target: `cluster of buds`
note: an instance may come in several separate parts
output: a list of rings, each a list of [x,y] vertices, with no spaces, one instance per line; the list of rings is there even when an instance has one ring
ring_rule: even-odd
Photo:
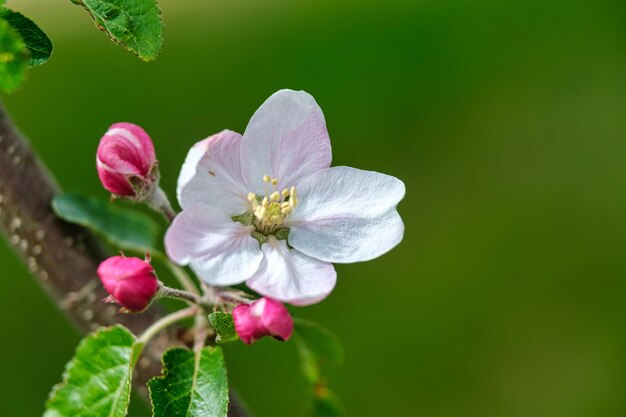
[[[278,190],[278,179],[265,175],[262,180],[266,183],[266,195],[261,197],[252,192],[248,194],[247,198],[251,205],[255,219],[255,223],[257,230],[265,234],[270,234],[277,228],[284,223],[285,219],[289,216],[298,203],[297,192],[293,185],[290,189],[284,188],[281,193]]]
[[[143,201],[156,208],[165,209],[165,214],[172,219],[170,203],[155,201],[164,198],[158,186],[159,176],[153,142],[145,131],[139,126],[129,123],[118,123],[111,126],[101,140],[97,152],[97,171],[104,188],[115,196],[136,201]],[[103,286],[110,295],[106,300],[119,304],[124,312],[140,312],[145,310],[159,293],[164,294],[167,287],[162,288],[147,255],[145,260],[134,257],[114,256],[102,262],[97,271]],[[286,307],[279,302],[269,298],[262,298],[249,304],[241,304],[233,309],[233,318],[236,331],[243,342],[250,344],[265,336],[270,336],[280,340],[288,340],[293,333],[293,321]],[[272,233],[282,225],[298,203],[295,186],[278,192],[278,179],[265,175],[262,180],[266,183],[266,194],[262,199],[252,192],[247,197],[251,204],[257,230],[266,234]]]
[[[270,336],[280,340],[286,341],[290,338],[293,332],[293,319],[284,305],[279,302],[269,298],[262,298],[250,304],[242,304],[237,306],[233,311],[233,318],[236,332],[244,343],[251,344],[265,336]]]
[[[108,293],[107,301],[115,302],[122,307],[123,311],[135,313],[144,311],[159,292],[160,285],[155,272],[148,259],[144,260],[134,257],[114,256],[102,262],[99,267],[97,272],[103,285]],[[264,297],[249,304],[241,304],[233,309],[233,318],[236,332],[244,343],[251,344],[265,336],[270,336],[283,341],[289,340],[293,332],[293,319],[284,305],[276,300]]]
[[[112,125],[102,138],[98,147],[96,164],[99,177],[104,187],[115,196],[140,201],[146,199],[158,185],[159,176],[154,146],[150,137],[141,127],[131,123],[117,123]]]

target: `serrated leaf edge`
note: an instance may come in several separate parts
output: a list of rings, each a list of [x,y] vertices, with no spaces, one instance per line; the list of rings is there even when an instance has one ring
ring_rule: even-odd
[[[74,358],[76,354],[88,341],[90,337],[94,338],[98,336],[102,333],[114,329],[120,329],[124,330],[130,334],[135,342],[133,346],[133,352],[131,360],[131,365],[129,368],[129,377],[127,381],[124,385],[130,385],[132,378],[132,371],[140,352],[134,351],[137,347],[141,350],[143,348],[143,344],[136,344],[136,338],[130,330],[119,324],[107,327],[102,327],[83,338],[79,343],[75,350],[74,354],[66,366],[62,375],[62,381],[54,386],[51,391],[46,402],[46,411],[50,405],[50,403],[58,391],[67,385],[70,375],[76,364]],[[129,404],[126,404],[126,411],[128,410]],[[118,398],[116,398],[114,404],[117,403]],[[112,416],[111,412],[108,416]]]

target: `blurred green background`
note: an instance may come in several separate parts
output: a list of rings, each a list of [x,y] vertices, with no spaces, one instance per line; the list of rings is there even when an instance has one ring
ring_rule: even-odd
[[[626,8],[622,1],[354,0],[239,0],[161,0],[166,29],[166,47],[157,63],[144,64],[99,33],[86,13],[69,1],[9,0],[8,4],[30,16],[49,34],[56,47],[50,63],[33,71],[21,91],[3,98],[16,120],[65,188],[104,197],[93,165],[98,140],[112,122],[131,121],[144,126],[156,143],[165,190],[174,193],[177,174],[188,148],[196,141],[227,127],[242,132],[255,109],[272,93],[281,88],[305,89],[315,96],[325,113],[333,144],[334,164],[386,172],[406,181],[407,195],[399,207],[407,227],[403,244],[385,256],[369,263],[338,266],[338,287],[325,303],[297,310],[301,315],[324,323],[342,338],[347,353],[344,366],[329,371],[330,384],[344,402],[348,416],[441,417],[609,417],[626,415]],[[57,382],[80,337],[46,297],[4,241],[0,246],[2,293],[0,312],[2,375],[0,382],[0,416],[39,416],[51,386]],[[293,344],[267,340],[250,347],[238,343],[225,347],[231,381],[258,417],[302,416],[306,398]],[[146,416],[139,406],[130,415]]]

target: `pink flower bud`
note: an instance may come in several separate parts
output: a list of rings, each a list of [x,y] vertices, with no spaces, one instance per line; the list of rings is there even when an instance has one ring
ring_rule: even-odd
[[[148,134],[139,126],[129,123],[118,123],[111,126],[101,140],[97,150],[97,169],[99,177],[105,189],[118,196],[137,198],[145,196],[157,180],[156,161],[154,146]]]
[[[158,290],[159,284],[154,270],[149,262],[133,257],[114,256],[104,261],[100,264],[97,272],[106,290],[118,304],[130,311],[135,312],[143,311],[148,306]]]
[[[242,341],[247,344],[251,344],[264,336],[272,336],[277,339],[282,340],[288,340],[292,334],[293,330],[293,321],[288,311],[284,305],[277,301],[267,298],[262,298],[250,304],[241,304],[234,308],[233,315],[235,329]]]

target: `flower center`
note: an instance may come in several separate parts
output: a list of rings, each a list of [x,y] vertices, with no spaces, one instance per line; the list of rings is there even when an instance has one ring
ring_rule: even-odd
[[[248,194],[248,200],[251,205],[253,217],[253,223],[257,231],[267,235],[271,234],[281,227],[289,216],[298,203],[297,193],[295,187],[286,188],[279,192],[278,187],[278,179],[266,175],[262,178],[265,184],[265,196],[259,196],[252,192]]]

